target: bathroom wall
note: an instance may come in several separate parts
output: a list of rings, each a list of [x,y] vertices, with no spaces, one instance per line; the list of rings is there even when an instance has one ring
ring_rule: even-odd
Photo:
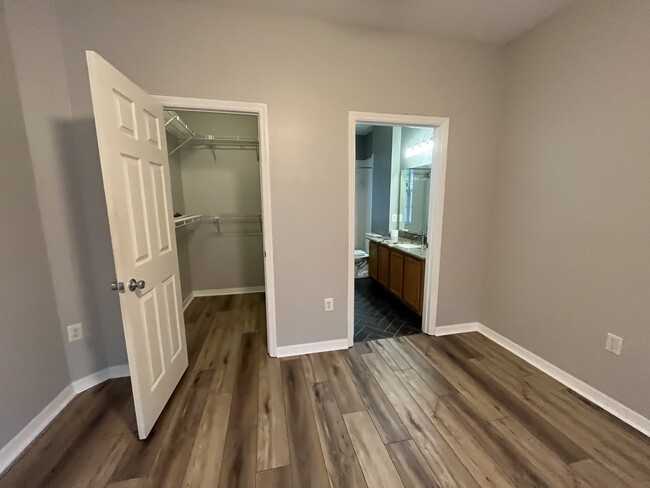
[[[399,186],[400,182],[401,162],[401,147],[402,127],[396,126],[392,128],[392,141],[391,164],[390,202],[390,211],[389,230],[399,230],[399,198],[400,190]]]
[[[366,239],[366,233],[371,232],[372,204],[372,199],[373,159],[371,155],[368,159],[355,161],[355,178],[355,249],[359,249],[368,251],[368,243]]]
[[[185,214],[217,215],[232,214],[261,215],[261,196],[259,164],[255,150],[214,150],[186,145],[177,152],[182,180],[182,194]],[[179,253],[186,250],[190,277],[184,276],[183,281],[190,282],[192,291],[264,286],[264,272],[262,235],[227,235],[261,231],[259,223],[244,224],[220,223],[221,235],[215,224],[201,223],[183,227],[177,230]],[[178,111],[184,121],[197,133],[219,136],[234,136],[257,138],[257,116]]]
[[[372,156],[372,130],[368,134],[356,135],[355,140],[355,156],[356,160],[366,160]]]
[[[392,151],[393,131],[392,127],[382,126],[374,126],[372,131],[373,173],[372,210],[371,229],[373,233],[384,235],[388,235],[390,230],[391,196],[392,166]]]

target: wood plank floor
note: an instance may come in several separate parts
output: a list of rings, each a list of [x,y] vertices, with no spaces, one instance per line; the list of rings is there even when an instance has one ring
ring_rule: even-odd
[[[352,349],[280,360],[267,356],[263,294],[195,299],[185,312],[190,366],[147,441],[138,441],[129,379],[110,380],[77,396],[0,480],[0,487],[259,487],[267,488],[346,487],[650,487],[650,440],[492,342],[475,333],[437,338],[417,335],[358,344]]]

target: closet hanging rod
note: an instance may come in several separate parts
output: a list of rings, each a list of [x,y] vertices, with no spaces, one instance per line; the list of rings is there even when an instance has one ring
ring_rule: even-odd
[[[217,223],[221,222],[230,224],[235,223],[257,223],[262,224],[262,218],[261,214],[233,214],[211,215],[206,215],[192,214],[176,217],[174,219],[176,228],[182,227],[194,223]]]
[[[170,110],[165,110],[165,114],[169,117],[165,123],[166,130],[177,138],[183,141],[177,146],[169,152],[170,156],[189,143],[198,146],[206,146],[214,148],[227,149],[237,148],[242,149],[259,149],[259,140],[255,138],[235,136],[218,136],[207,134],[201,134],[194,131],[180,116],[176,111]]]

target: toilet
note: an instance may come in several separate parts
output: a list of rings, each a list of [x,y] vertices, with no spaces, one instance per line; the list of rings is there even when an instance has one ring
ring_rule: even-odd
[[[356,249],[354,253],[355,265],[355,278],[364,278],[368,276],[368,253],[363,250]]]

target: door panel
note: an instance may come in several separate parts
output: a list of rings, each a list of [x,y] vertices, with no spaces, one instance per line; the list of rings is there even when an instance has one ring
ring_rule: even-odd
[[[389,290],[400,299],[402,299],[403,278],[404,256],[401,252],[390,249],[390,267]]]
[[[389,250],[386,246],[380,245],[378,247],[378,282],[388,289],[389,281]]]
[[[97,54],[89,51],[87,55],[93,106],[117,278],[126,288],[119,296],[131,376],[139,437],[146,438],[188,365],[184,322],[181,306],[178,260],[171,205],[171,192],[162,107],[156,101]],[[128,284],[131,279],[143,281],[142,286],[129,291]]]
[[[423,261],[409,256],[404,256],[404,272],[403,295],[403,302],[420,315],[422,311],[423,265]]]
[[[369,245],[368,271],[369,276],[377,281],[378,275],[377,277],[378,257],[377,255],[378,251],[378,246],[375,242],[370,242]]]

